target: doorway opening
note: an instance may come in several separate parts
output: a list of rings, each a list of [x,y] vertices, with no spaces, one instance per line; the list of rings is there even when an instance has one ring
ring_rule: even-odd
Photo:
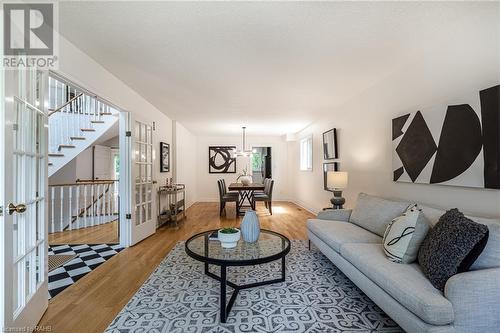
[[[254,183],[263,183],[265,178],[272,178],[272,147],[253,147],[252,149],[253,153],[251,158],[252,176]]]

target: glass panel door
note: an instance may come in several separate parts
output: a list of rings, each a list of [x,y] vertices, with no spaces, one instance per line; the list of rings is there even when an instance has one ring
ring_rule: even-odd
[[[47,74],[36,70],[9,70],[4,72],[5,78],[5,102],[2,123],[5,135],[0,139],[4,142],[2,182],[3,198],[2,202],[3,208],[2,225],[4,238],[2,243],[4,255],[2,269],[4,278],[3,291],[4,327],[31,327],[37,323],[47,306],[47,274],[46,263],[47,253],[46,204],[47,182],[47,116],[43,110],[44,102],[44,85]]]
[[[133,139],[134,143],[134,159],[133,163],[134,183],[134,208],[132,232],[132,245],[147,237],[155,232],[155,222],[153,218],[153,203],[154,199],[153,190],[153,134],[152,125],[147,123],[135,120],[134,122],[134,135]]]

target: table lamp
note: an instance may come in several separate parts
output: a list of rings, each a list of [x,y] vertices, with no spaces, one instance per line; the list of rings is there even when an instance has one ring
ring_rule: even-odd
[[[334,209],[342,209],[346,199],[342,197],[342,189],[347,188],[348,178],[348,172],[331,171],[327,171],[327,188],[333,191],[334,197],[330,200],[332,204]]]

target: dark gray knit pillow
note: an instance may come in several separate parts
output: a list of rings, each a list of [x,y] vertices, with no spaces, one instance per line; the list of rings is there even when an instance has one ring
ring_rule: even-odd
[[[468,270],[481,253],[486,245],[488,238],[488,227],[482,224],[477,223],[465,217],[457,208],[448,211],[441,217],[436,225],[429,231],[421,245],[418,256],[418,260],[425,275],[436,288],[443,291],[446,283],[449,278],[454,275]]]

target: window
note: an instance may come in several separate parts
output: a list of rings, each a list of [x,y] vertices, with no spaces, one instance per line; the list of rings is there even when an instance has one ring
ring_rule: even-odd
[[[262,154],[260,151],[257,153],[253,153],[251,158],[252,162],[252,171],[256,171],[260,172],[262,167]]]
[[[311,135],[300,140],[300,170],[303,171],[312,171],[313,148],[313,139],[312,135]]]

